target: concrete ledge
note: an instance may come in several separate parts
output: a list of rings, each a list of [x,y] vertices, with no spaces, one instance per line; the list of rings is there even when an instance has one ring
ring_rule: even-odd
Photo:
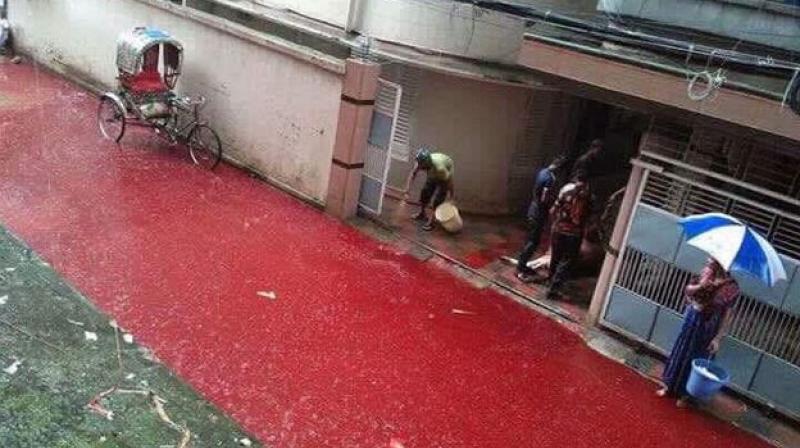
[[[397,62],[428,70],[474,80],[504,85],[528,85],[543,89],[544,84],[533,76],[528,70],[511,65],[485,62],[478,64],[469,59],[441,54],[386,41],[376,43],[374,54],[381,60]],[[327,46],[351,49],[357,46],[354,34],[345,32],[342,28],[333,26],[288,10],[275,9],[264,5],[249,3],[240,3],[230,0],[212,0],[218,4],[239,12],[252,15],[276,25],[283,27],[292,32]],[[156,6],[177,14],[183,14],[182,10],[190,9],[167,3],[163,0],[135,0],[147,4]],[[243,25],[236,25],[259,35],[262,35]]]
[[[252,30],[242,25],[237,24],[194,9],[177,5],[161,0],[132,0],[195,21],[224,32],[246,41],[265,47],[340,75],[345,73],[345,61],[326,54],[291,42],[287,40]]]
[[[613,96],[617,102],[639,109],[644,105],[651,108],[666,107],[685,114],[694,114],[746,129],[753,129],[800,142],[800,117],[787,107],[782,107],[781,102],[723,87],[718,90],[716,95],[702,101],[693,101],[687,96],[687,79],[672,74],[643,67],[547,43],[528,36],[523,46],[519,61],[521,65],[540,73],[557,78],[572,88],[594,88]]]

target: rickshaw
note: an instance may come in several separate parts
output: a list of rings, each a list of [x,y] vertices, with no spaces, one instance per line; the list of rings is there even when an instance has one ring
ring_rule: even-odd
[[[118,70],[118,89],[114,92],[106,92],[101,97],[97,115],[99,128],[104,137],[117,143],[122,139],[127,126],[140,126],[152,128],[157,134],[165,138],[173,145],[180,143],[188,147],[190,157],[195,164],[211,169],[217,167],[222,155],[221,142],[216,132],[201,119],[199,113],[206,101],[204,97],[179,96],[173,92],[180,75],[183,49],[182,45],[166,32],[156,28],[138,27],[120,36],[117,43],[116,63]]]

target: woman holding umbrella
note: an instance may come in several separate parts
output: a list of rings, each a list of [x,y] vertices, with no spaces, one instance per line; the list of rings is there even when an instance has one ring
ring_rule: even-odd
[[[681,331],[674,345],[663,374],[664,387],[656,393],[660,396],[678,397],[677,406],[684,407],[687,402],[686,384],[691,370],[691,364],[694,359],[710,357],[716,353],[731,321],[731,306],[740,292],[736,282],[715,259],[710,258],[699,276],[686,287],[687,306]]]
[[[658,391],[659,396],[678,397],[677,405],[682,408],[689,401],[686,386],[692,367],[692,361],[699,358],[709,358],[717,352],[731,320],[731,306],[740,293],[739,288],[731,273],[735,272],[752,276],[771,287],[787,278],[781,259],[773,247],[760,235],[736,219],[718,212],[688,217],[681,220],[687,244],[703,251],[711,257],[699,276],[686,287],[687,305],[683,325],[665,367],[663,376],[664,388]]]

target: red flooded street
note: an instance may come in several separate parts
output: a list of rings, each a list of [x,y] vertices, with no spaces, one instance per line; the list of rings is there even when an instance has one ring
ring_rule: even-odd
[[[0,65],[0,220],[51,263],[75,287],[128,328],[174,372],[271,447],[469,447],[766,446],[762,442],[722,422],[654,397],[655,385],[584,347],[580,338],[548,319],[491,291],[477,289],[443,271],[380,243],[225,164],[212,173],[193,167],[183,149],[171,149],[147,132],[130,131],[119,148],[100,139],[95,120],[96,98],[47,73],[28,66]]]

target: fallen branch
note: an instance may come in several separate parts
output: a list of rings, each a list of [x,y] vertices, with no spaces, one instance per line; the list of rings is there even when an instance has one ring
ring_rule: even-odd
[[[181,439],[176,448],[187,448],[191,440],[191,433],[189,429],[183,426],[177,424],[169,417],[164,408],[166,401],[151,390],[125,389],[120,389],[119,384],[123,381],[124,369],[121,347],[119,340],[119,329],[115,322],[111,322],[115,332],[115,338],[118,366],[118,376],[117,383],[111,388],[98,394],[90,400],[87,406],[91,411],[100,415],[109,420],[113,419],[114,413],[102,405],[101,400],[115,393],[147,396],[152,404],[159,419],[172,429],[181,433]]]
[[[188,429],[173,422],[167,414],[163,406],[163,404],[167,401],[152,392],[150,394],[150,398],[157,413],[162,421],[172,428],[182,433],[183,435],[181,441],[178,446],[178,448],[183,448],[187,447],[191,437],[191,433]]]
[[[87,406],[91,411],[96,413],[109,420],[113,420],[114,412],[106,408],[101,404],[101,400],[106,397],[112,394],[118,389],[116,385],[110,389],[109,389],[98,394],[88,402]]]

